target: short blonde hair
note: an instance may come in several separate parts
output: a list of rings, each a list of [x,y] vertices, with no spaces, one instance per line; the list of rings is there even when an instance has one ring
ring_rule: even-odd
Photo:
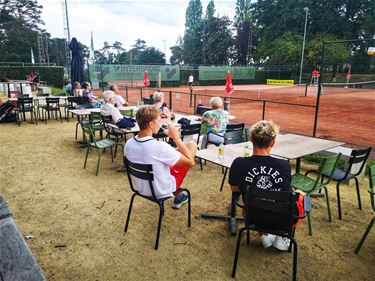
[[[108,99],[115,98],[115,92],[111,91],[112,90],[108,90],[103,92],[103,97],[106,103],[107,102],[110,100]]]
[[[152,105],[144,105],[146,106],[141,106],[138,110],[136,114],[136,120],[139,126],[140,130],[143,130],[147,128],[150,122],[156,120],[161,113],[159,109]]]
[[[276,137],[279,132],[279,128],[272,120],[268,121],[266,120],[262,120],[252,125],[250,131],[252,141],[254,146],[260,148],[265,148],[269,147],[271,143]]]
[[[217,109],[221,108],[221,107],[223,104],[223,102],[221,98],[219,97],[212,97],[210,100],[210,104],[213,109]]]
[[[153,97],[153,101],[156,103],[160,101],[161,101],[161,100],[164,95],[164,93],[162,92],[157,92],[159,91],[155,92],[154,91]]]

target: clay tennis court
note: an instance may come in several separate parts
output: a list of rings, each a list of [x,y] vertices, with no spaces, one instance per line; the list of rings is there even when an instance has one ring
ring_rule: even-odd
[[[234,93],[227,95],[224,91],[225,85],[222,86],[210,86],[194,87],[191,96],[188,87],[164,88],[160,89],[166,93],[165,98],[166,103],[170,108],[169,91],[172,91],[172,108],[176,111],[190,113],[194,113],[194,104],[209,105],[210,96],[217,96],[226,97],[230,100],[229,109],[230,114],[236,117],[235,122],[242,122],[249,126],[263,117],[263,107],[265,105],[264,118],[273,120],[280,125],[282,131],[306,135],[313,135],[317,96],[317,87],[301,85],[297,87],[268,85],[234,85]],[[337,140],[360,146],[375,146],[375,136],[373,132],[375,121],[375,88],[359,88],[353,89],[341,87],[324,86],[319,108],[316,137]],[[128,100],[134,104],[141,99],[140,89],[132,89],[128,88]],[[142,96],[146,97],[158,89],[148,88],[150,89],[142,89]],[[125,98],[125,89],[120,92]]]

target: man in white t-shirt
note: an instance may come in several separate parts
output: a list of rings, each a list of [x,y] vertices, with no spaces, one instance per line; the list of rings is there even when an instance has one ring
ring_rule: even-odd
[[[115,93],[115,104],[118,109],[123,109],[124,107],[129,105],[124,98],[120,95],[119,94],[119,90],[117,85],[111,85],[109,89]]]
[[[190,167],[194,166],[195,162],[194,160],[197,149],[197,145],[193,142],[184,144],[180,138],[178,130],[170,123],[164,133],[174,140],[177,146],[177,150],[164,141],[158,141],[151,136],[158,132],[161,126],[161,114],[160,110],[154,106],[150,105],[148,106],[143,106],[136,112],[136,117],[140,130],[138,135],[128,140],[125,145],[124,154],[131,162],[142,164],[151,164],[153,168],[154,180],[153,185],[156,198],[162,198],[172,196],[180,187]],[[148,181],[143,180],[133,177],[137,190],[144,195],[151,195],[151,192]],[[177,193],[172,207],[179,209],[184,203],[188,202],[188,195],[183,193]]]
[[[114,92],[110,90],[103,92],[103,97],[105,101],[105,104],[101,106],[100,113],[104,116],[110,116],[112,117],[112,121],[120,128],[131,128],[135,126],[135,123],[129,118],[124,117],[120,112],[119,109],[114,106],[115,102],[115,96],[116,96]]]

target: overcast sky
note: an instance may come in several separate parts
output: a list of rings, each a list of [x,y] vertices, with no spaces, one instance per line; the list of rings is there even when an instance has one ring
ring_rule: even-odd
[[[128,50],[138,37],[146,41],[147,46],[153,46],[164,52],[165,48],[163,40],[166,42],[167,58],[171,57],[169,47],[174,46],[178,36],[184,35],[185,13],[189,0],[143,0],[139,1],[133,0],[67,0],[68,4],[68,12],[71,38],[76,37],[78,41],[90,47],[90,32],[93,32],[95,50],[102,48],[104,40],[110,42],[119,41],[123,43],[123,47]],[[45,23],[44,27],[53,37],[64,38],[62,3],[65,0],[38,0],[39,4],[43,5],[42,18]],[[236,0],[214,0],[217,14],[221,16],[226,15],[232,20],[235,12],[235,6]],[[209,1],[202,1],[203,14]]]

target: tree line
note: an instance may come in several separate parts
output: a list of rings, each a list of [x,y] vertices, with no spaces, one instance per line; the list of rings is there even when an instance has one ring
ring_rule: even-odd
[[[316,65],[320,62],[322,42],[354,39],[375,38],[375,0],[276,0],[272,1],[262,0],[253,1],[247,0],[236,0],[234,19],[230,19],[226,16],[221,16],[216,13],[214,0],[210,1],[204,11],[201,0],[190,0],[186,11],[184,36],[176,39],[176,44],[170,48],[172,55],[169,62],[173,64],[198,65],[204,64],[209,65],[297,65],[300,61],[306,13],[307,17],[305,65]],[[13,62],[29,62],[31,46],[38,62],[38,48],[37,33],[41,34],[48,61],[61,65],[66,65],[65,39],[52,37],[43,27],[43,22],[40,15],[43,7],[34,0],[1,0],[0,5],[0,56],[2,61]],[[95,51],[95,62],[100,63],[145,64],[166,64],[165,54],[154,47],[146,45],[144,40],[138,38],[130,50],[125,50],[122,43],[118,41],[111,43],[106,41],[101,49]],[[356,52],[364,52],[363,46],[341,43],[327,46],[327,59],[330,64],[337,64],[345,61]],[[89,58],[89,48],[81,43],[84,57]]]

